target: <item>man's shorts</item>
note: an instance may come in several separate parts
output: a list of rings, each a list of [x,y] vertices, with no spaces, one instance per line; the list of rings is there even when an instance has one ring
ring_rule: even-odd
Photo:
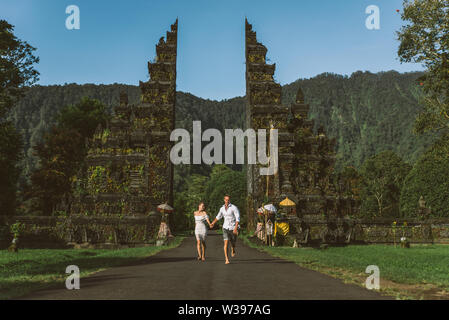
[[[237,235],[233,233],[233,230],[224,229],[223,227],[223,239],[226,240],[230,240],[232,244],[235,244],[237,237]]]

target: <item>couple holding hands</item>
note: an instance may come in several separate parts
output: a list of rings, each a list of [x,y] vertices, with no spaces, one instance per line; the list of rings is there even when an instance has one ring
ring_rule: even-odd
[[[205,261],[206,241],[207,232],[206,221],[211,229],[212,229],[216,222],[222,218],[224,218],[223,229],[225,263],[229,265],[228,248],[228,243],[231,242],[231,256],[234,257],[236,253],[235,248],[238,233],[240,218],[240,214],[238,208],[234,205],[230,203],[230,195],[224,195],[224,204],[220,209],[216,217],[211,224],[206,211],[204,202],[200,202],[198,209],[199,210],[194,212],[195,224],[195,234],[197,242],[198,260]]]

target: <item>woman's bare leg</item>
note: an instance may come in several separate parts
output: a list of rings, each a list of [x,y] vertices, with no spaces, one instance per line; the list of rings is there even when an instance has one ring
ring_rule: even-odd
[[[202,261],[205,261],[206,245],[206,242],[204,241],[202,241]]]
[[[201,251],[201,240],[197,240],[197,246],[198,256],[198,260],[200,260],[202,256]]]

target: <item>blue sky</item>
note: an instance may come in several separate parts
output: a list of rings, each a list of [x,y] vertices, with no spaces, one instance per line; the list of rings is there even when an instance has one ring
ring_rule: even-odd
[[[324,72],[330,72],[349,75],[358,70],[375,72],[393,70],[402,72],[422,70],[421,65],[400,63],[397,58],[398,43],[395,33],[403,23],[395,9],[402,9],[402,0],[269,0],[168,0],[164,1],[142,0],[114,1],[94,0],[0,0],[0,18],[14,25],[16,35],[37,48],[36,54],[42,59],[36,67],[41,74],[39,84],[89,83],[104,84],[116,83],[137,84],[148,79],[147,61],[155,57],[155,44],[175,20],[179,17],[177,81],[177,89],[205,98],[220,100],[245,95],[244,20],[246,16],[257,33],[259,39],[268,49],[267,57],[276,65],[275,79],[283,85],[301,78],[309,78]],[[377,5],[380,9],[380,30],[368,30],[365,26],[366,15],[365,8],[370,5]],[[67,16],[65,10],[68,5],[77,5],[80,10],[80,30],[66,30],[65,23]]]

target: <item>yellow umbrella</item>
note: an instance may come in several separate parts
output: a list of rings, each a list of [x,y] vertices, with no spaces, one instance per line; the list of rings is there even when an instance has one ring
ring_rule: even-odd
[[[296,206],[295,202],[294,202],[287,197],[282,201],[280,202],[280,206],[287,207]]]

